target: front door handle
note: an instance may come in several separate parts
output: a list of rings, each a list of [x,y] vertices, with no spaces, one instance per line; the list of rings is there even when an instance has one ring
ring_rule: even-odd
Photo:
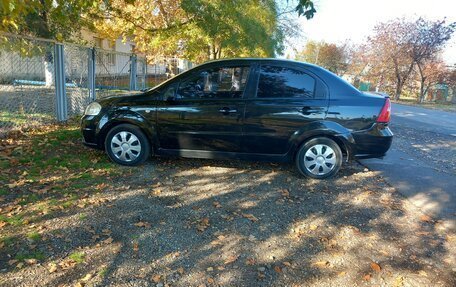
[[[219,109],[219,112],[225,114],[237,113],[237,109],[233,109],[226,107]]]
[[[309,115],[313,113],[317,113],[320,112],[320,109],[316,109],[312,107],[308,106],[306,106],[302,108],[301,112],[305,115]]]

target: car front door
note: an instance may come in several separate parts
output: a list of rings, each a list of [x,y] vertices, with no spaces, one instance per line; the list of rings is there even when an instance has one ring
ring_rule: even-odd
[[[328,103],[327,89],[323,82],[310,72],[301,67],[284,65],[267,62],[258,67],[255,77],[258,81],[257,95],[247,101],[244,123],[243,152],[265,154],[285,155],[290,149],[292,144],[290,139],[298,131],[305,129],[313,122],[325,119]]]
[[[157,107],[158,132],[160,149],[179,151],[179,155],[188,156],[196,155],[196,151],[201,151],[206,153],[199,153],[197,157],[211,157],[210,151],[223,152],[240,152],[241,144],[243,117],[245,106],[244,94],[249,81],[250,65],[223,65],[199,69],[184,78],[175,86],[171,86],[161,106]]]

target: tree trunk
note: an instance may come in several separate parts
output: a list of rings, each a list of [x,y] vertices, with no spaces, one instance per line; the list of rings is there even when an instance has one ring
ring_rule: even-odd
[[[403,84],[401,81],[398,81],[396,85],[396,91],[394,99],[397,100],[399,100],[402,92]]]
[[[54,61],[52,52],[46,52],[45,56],[44,57],[44,66],[45,82],[45,86],[47,87],[52,87],[50,86],[54,85]]]
[[[425,99],[425,90],[424,86],[425,84],[425,80],[422,76],[420,82],[420,92],[419,103],[423,103]]]

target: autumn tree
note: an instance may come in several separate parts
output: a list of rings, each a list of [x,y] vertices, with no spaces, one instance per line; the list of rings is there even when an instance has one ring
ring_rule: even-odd
[[[368,57],[370,62],[368,66],[372,67],[372,72],[377,72],[381,71],[383,78],[393,78],[395,82],[395,93],[394,98],[398,100],[406,83],[413,71],[415,65],[415,61],[411,56],[411,34],[414,28],[414,23],[403,19],[396,19],[391,21],[378,24],[374,28],[373,36],[368,38],[369,44],[367,48]]]
[[[410,55],[417,67],[420,81],[420,90],[419,101],[423,102],[429,86],[435,83],[444,72],[444,64],[438,57],[447,41],[450,39],[456,27],[456,23],[446,24],[446,20],[431,21],[420,18],[414,23],[414,28],[411,32],[410,41]]]
[[[316,64],[321,66],[335,73],[340,75],[344,73],[346,69],[348,63],[347,62],[348,58],[347,57],[346,45],[338,45],[331,43],[310,41],[306,43],[306,44],[303,50],[297,53],[296,58],[298,60]]]
[[[292,33],[285,21],[281,22],[283,16],[292,12],[311,18],[315,12],[313,2],[308,0],[290,1],[281,1],[267,0],[261,1],[227,0],[159,0],[155,1],[141,0],[132,1],[112,0],[105,2],[103,13],[92,13],[97,31],[108,37],[116,37],[120,36],[132,39],[136,44],[136,49],[149,55],[162,56],[178,55],[199,62],[209,59],[215,59],[223,57],[256,56],[262,57],[271,56],[282,51],[284,38],[287,33]],[[289,11],[281,11],[284,2],[295,6]]]

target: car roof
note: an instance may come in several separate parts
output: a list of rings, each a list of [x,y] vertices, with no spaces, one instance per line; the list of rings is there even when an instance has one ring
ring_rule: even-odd
[[[213,63],[234,62],[247,62],[260,61],[277,62],[284,63],[297,64],[304,65],[317,68],[322,68],[318,66],[310,63],[293,60],[288,59],[272,58],[226,58],[222,59],[212,60],[202,63],[200,65]]]

